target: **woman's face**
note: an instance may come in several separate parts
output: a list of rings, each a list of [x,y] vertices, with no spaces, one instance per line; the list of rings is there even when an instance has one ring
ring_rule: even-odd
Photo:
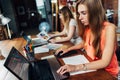
[[[78,15],[79,19],[84,26],[90,25],[89,24],[88,17],[88,13],[87,6],[83,5],[84,4],[79,4],[78,7]]]

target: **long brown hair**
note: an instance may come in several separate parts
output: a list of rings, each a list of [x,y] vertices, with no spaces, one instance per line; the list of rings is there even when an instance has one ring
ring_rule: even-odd
[[[64,21],[64,28],[65,26],[68,31],[70,19],[73,18],[74,20],[74,17],[72,13],[68,7],[66,6],[65,6],[59,10],[59,13],[63,15]]]
[[[88,18],[89,22],[89,26],[91,30],[93,35],[94,35],[94,39],[92,43],[93,46],[96,52],[96,56],[99,51],[100,39],[101,31],[103,27],[103,22],[106,21],[107,21],[106,14],[105,16],[105,11],[102,5],[101,0],[78,0],[76,6],[76,16],[78,14],[77,9],[78,11],[78,5],[81,4],[86,5],[88,9],[89,19]],[[84,25],[82,24],[78,17],[76,17],[78,24],[78,25],[80,29],[80,34],[83,38],[83,36],[85,29]]]

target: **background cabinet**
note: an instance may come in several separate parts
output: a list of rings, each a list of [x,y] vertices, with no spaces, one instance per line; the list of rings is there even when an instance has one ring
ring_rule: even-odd
[[[118,0],[102,0],[103,5],[107,13],[107,10],[111,10],[113,13],[113,15],[111,17],[113,18],[111,22],[115,24],[117,27],[118,21]]]

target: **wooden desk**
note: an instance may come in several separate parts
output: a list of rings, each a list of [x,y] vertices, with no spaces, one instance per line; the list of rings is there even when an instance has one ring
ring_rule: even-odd
[[[73,76],[69,76],[71,77],[67,80],[117,80],[117,79],[113,77],[107,72],[103,70],[98,70],[98,71],[87,73],[77,75]],[[17,39],[8,40],[0,41],[0,49],[2,50],[2,54],[6,57],[7,57],[12,47],[13,46],[18,49],[22,54],[23,52],[22,51],[23,47],[26,43],[24,39],[22,38],[15,38]],[[2,60],[2,64],[0,60],[0,80],[19,80],[17,78],[6,69],[5,69],[3,65],[5,60],[3,62]],[[43,56],[49,55],[53,53],[53,51],[49,52],[51,53],[39,54],[35,55],[36,58],[39,59]],[[67,48],[68,47],[73,45],[68,42],[65,42],[63,48]]]

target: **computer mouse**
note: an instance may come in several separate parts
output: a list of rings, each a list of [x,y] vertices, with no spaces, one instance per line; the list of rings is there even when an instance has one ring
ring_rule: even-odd
[[[61,58],[62,55],[61,55],[63,52],[64,51],[60,51],[57,55],[56,53],[56,57]]]
[[[63,74],[64,76],[69,77],[71,75],[69,74],[71,73],[67,72]]]
[[[67,57],[72,55],[77,54],[77,50],[72,50],[64,54],[62,54],[63,53],[63,51],[60,51],[58,54],[56,54],[56,57],[60,58]],[[62,55],[61,55],[62,54]]]

